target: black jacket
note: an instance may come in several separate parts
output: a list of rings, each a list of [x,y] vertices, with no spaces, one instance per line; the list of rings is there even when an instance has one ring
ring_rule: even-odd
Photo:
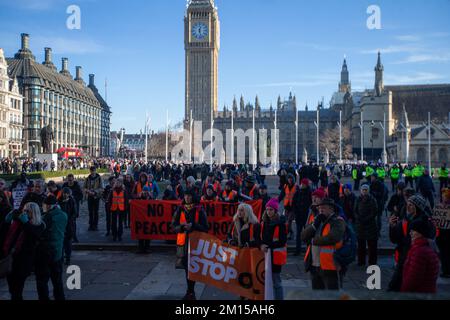
[[[83,198],[83,195],[82,190],[79,183],[76,181],[73,182],[75,183],[71,186],[69,186],[68,182],[65,182],[62,187],[63,188],[67,187],[67,188],[71,189],[73,198],[76,202],[80,202]]]
[[[77,216],[76,204],[74,199],[71,195],[67,200],[65,200],[61,198],[59,201],[60,208],[67,214],[67,219],[68,217],[65,236],[66,239],[72,239],[74,235],[75,231],[75,223]]]
[[[267,217],[264,218],[262,225],[262,243],[268,246],[272,251],[272,272],[279,273],[281,272],[282,267],[278,265],[273,265],[273,249],[282,248],[286,246],[287,240],[287,232],[286,219],[284,215],[282,215],[276,220],[271,220]],[[273,237],[275,229],[279,225],[279,241],[273,241]]]
[[[373,196],[369,195],[365,197],[360,196],[356,199],[354,213],[355,221],[354,219],[355,231],[358,239],[365,240],[377,240],[378,238],[377,217],[378,213],[377,202]]]

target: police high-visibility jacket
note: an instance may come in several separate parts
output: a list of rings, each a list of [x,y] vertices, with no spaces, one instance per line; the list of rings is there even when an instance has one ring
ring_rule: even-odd
[[[113,190],[112,195],[111,211],[125,211],[126,205],[125,194],[123,190],[119,192],[118,192],[115,190]]]
[[[439,174],[439,178],[448,178],[449,172],[450,171],[446,168],[440,168],[438,174]]]
[[[391,179],[397,180],[398,178],[399,180],[400,172],[400,168],[396,167],[395,167],[391,169],[390,175]]]
[[[372,167],[368,166],[366,168],[366,177],[368,178],[374,173],[374,169]]]
[[[358,171],[355,167],[352,171],[352,178],[353,180],[357,180],[358,178]]]
[[[376,169],[377,174],[380,179],[384,179],[386,174],[385,169],[380,167]]]
[[[408,168],[406,168],[405,167],[404,172],[405,177],[410,178],[412,177],[412,170]]]
[[[342,240],[334,245],[330,245],[320,246],[320,268],[323,270],[330,270],[334,271],[337,270],[336,266],[334,262],[334,253],[336,250],[341,248],[343,244]],[[329,222],[323,226],[321,233],[322,236],[327,236],[331,230],[331,226]],[[343,219],[339,217],[338,217],[338,219]]]

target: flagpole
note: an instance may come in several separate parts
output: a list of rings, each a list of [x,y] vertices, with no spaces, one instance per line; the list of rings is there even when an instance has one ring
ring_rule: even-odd
[[[277,110],[275,110],[274,126],[275,130],[275,147],[274,162],[274,166],[275,172],[279,171],[277,169],[278,164],[277,160],[278,150],[278,142],[277,125]]]
[[[166,110],[166,149],[165,158],[167,164],[168,161],[168,143],[169,127],[169,121],[168,110]]]
[[[361,108],[360,116],[360,120],[361,120],[360,124],[361,132],[361,162],[365,161],[364,160],[364,127],[363,112]]]
[[[232,109],[231,114],[231,164],[234,164],[234,109]]]
[[[342,132],[342,109],[339,113],[339,119],[340,117],[339,126],[339,145],[340,161],[341,166],[342,164]]]
[[[432,175],[431,168],[431,115],[429,111],[428,114],[428,167],[430,176]]]
[[[148,160],[148,114],[146,111],[145,126],[144,130],[145,136],[145,145],[144,149],[145,161],[146,163]]]
[[[255,110],[253,107],[252,112],[252,148],[252,163],[254,167],[256,164],[256,160],[255,153],[256,150],[255,147]],[[252,168],[254,169],[256,168]]]
[[[192,108],[190,111],[189,128],[190,126],[189,135],[189,162],[193,161],[192,160],[192,129],[193,125]]]
[[[295,160],[296,166],[298,163],[298,111],[295,107],[296,116],[295,125],[296,138],[295,141],[296,141],[295,150]]]
[[[211,142],[210,157],[211,157],[210,161],[211,173],[213,170],[213,128],[214,122],[213,118],[214,114],[212,113],[215,111],[212,111],[211,114]]]

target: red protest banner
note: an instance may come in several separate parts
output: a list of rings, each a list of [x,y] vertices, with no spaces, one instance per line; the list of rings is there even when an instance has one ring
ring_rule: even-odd
[[[133,240],[176,240],[176,235],[172,229],[171,224],[173,215],[182,201],[145,200],[144,200],[130,200],[131,227],[131,235]],[[230,203],[201,201],[208,218],[209,228],[209,233],[223,240],[225,239],[230,224],[237,210],[239,203]],[[256,216],[260,218],[262,211],[262,200],[246,202],[251,205]]]
[[[190,280],[197,281],[204,283],[252,300],[264,300],[265,286],[264,287],[265,261],[265,257],[263,252],[258,248],[243,248],[233,247],[222,243],[222,240],[209,234],[194,232],[189,236],[189,255],[188,276]]]

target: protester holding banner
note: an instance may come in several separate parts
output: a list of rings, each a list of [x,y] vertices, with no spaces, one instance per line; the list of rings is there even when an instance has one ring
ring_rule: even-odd
[[[188,280],[188,253],[189,233],[196,231],[208,233],[208,223],[206,214],[202,206],[195,200],[198,199],[195,194],[190,188],[184,192],[184,199],[182,203],[175,212],[172,223],[173,228],[177,235],[177,260],[176,267],[184,269],[186,273],[187,291],[183,299],[184,300],[196,300],[195,293],[195,281]]]
[[[441,278],[450,278],[450,189],[444,188],[442,191],[442,203],[436,206],[434,214],[434,220],[437,227],[437,234],[436,243],[439,249],[442,269]]]
[[[233,222],[230,226],[230,231],[226,240],[229,244],[233,246],[244,247],[248,247],[259,248],[261,244],[261,227],[259,223],[258,219],[255,215],[252,208],[249,204],[241,203],[238,207],[237,212],[233,218]]]
[[[221,201],[229,203],[234,203],[238,202],[238,194],[234,189],[233,191],[233,186],[234,184],[232,180],[230,180],[226,182],[224,190],[222,193],[221,197]]]
[[[111,203],[111,212],[112,228],[113,241],[122,241],[122,237],[124,225],[124,222],[126,218],[126,212],[128,211],[129,201],[129,195],[121,179],[116,180],[114,187],[111,193],[110,192],[109,203]]]
[[[249,176],[245,178],[245,182],[244,186],[243,186],[240,194],[240,198],[245,201],[254,200],[258,200],[259,198],[258,185],[256,184],[256,180],[254,176]]]
[[[343,273],[340,266],[334,260],[334,254],[336,250],[342,247],[343,239],[346,227],[344,219],[339,216],[338,207],[332,199],[326,198],[318,205],[319,213],[315,218],[314,222],[306,227],[302,234],[302,238],[307,241],[311,241],[312,248],[306,254],[311,254],[312,264],[310,268],[312,280],[312,290],[339,290],[342,283],[342,279]]]
[[[272,275],[274,296],[275,300],[283,300],[284,298],[281,276],[282,267],[287,263],[287,228],[285,215],[279,215],[279,203],[277,199],[273,197],[267,204],[262,220],[261,229],[262,227],[262,241],[261,250],[266,253],[270,249],[272,254],[271,258],[272,264]]]
[[[214,186],[211,184],[206,187],[206,192],[201,198],[202,201],[210,201],[212,202],[219,201],[219,198],[214,190]]]

